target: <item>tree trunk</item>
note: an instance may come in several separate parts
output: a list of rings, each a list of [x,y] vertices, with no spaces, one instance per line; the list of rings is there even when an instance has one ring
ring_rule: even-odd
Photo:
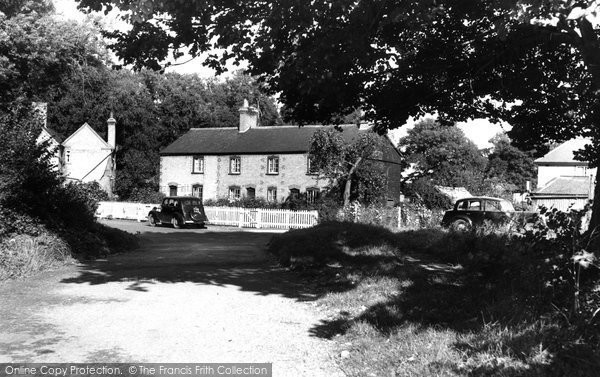
[[[581,18],[578,23],[581,34],[581,44],[579,48],[584,60],[586,67],[592,78],[593,89],[595,90],[597,98],[600,92],[600,43],[592,24],[586,18]],[[592,206],[592,215],[590,221],[589,229],[592,230],[600,226],[600,185],[595,184],[594,193],[594,200]],[[592,119],[593,135],[593,143],[599,142],[600,131],[600,101],[597,99],[594,110],[590,117]],[[588,161],[592,166],[596,166],[600,165],[600,156],[596,156],[596,161]]]
[[[343,206],[346,207],[349,205],[350,195],[351,191],[352,177],[354,173],[360,164],[362,160],[362,157],[359,157],[350,170],[347,175],[347,178],[345,183],[343,199]]]

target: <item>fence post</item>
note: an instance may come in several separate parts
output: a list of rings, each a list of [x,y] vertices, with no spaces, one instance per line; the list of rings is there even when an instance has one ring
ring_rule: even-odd
[[[262,209],[258,208],[256,214],[256,228],[259,229],[261,228],[262,216]]]
[[[401,228],[402,226],[402,207],[400,206],[398,206],[397,213],[397,218],[398,228]]]
[[[245,209],[243,208],[239,207],[238,211],[239,223],[239,228],[242,228],[244,223],[245,213]]]

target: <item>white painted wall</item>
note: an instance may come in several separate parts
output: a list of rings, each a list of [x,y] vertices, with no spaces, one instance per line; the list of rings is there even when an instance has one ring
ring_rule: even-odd
[[[100,181],[103,177],[110,159],[110,155],[112,150],[108,144],[103,140],[88,126],[83,126],[66,140],[62,143],[64,148],[63,157],[64,164],[63,171],[66,178],[69,179],[79,180],[83,182]]]

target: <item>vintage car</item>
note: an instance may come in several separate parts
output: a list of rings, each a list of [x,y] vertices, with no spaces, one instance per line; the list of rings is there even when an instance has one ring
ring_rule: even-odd
[[[199,198],[193,197],[188,197],[179,196],[175,197],[165,197],[159,207],[155,207],[148,213],[148,222],[150,226],[154,226],[164,224],[169,224],[178,229],[186,225],[195,225],[199,227],[204,227],[207,220],[202,202]]]
[[[511,222],[519,226],[534,223],[540,219],[538,212],[515,211],[513,204],[504,199],[491,197],[471,197],[458,200],[452,209],[445,212],[441,225],[459,231],[468,230],[475,226],[480,226],[487,222],[496,225],[506,224]]]

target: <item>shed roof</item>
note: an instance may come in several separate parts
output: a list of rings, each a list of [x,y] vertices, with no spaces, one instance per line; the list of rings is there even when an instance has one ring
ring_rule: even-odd
[[[543,187],[538,189],[532,196],[540,197],[541,196],[574,197],[588,197],[591,189],[590,178],[585,176],[562,176],[555,178]]]

